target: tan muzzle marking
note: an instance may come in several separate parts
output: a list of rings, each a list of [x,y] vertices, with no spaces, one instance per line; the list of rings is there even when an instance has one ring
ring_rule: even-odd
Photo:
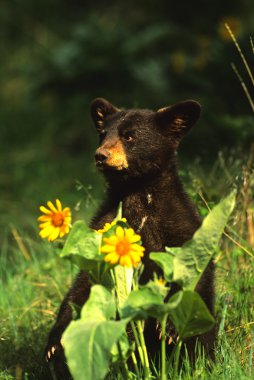
[[[111,147],[106,149],[110,154],[109,158],[108,158],[106,163],[110,166],[116,168],[117,170],[121,170],[125,168],[128,168],[128,164],[126,155],[122,144],[120,140],[116,140],[118,141]]]

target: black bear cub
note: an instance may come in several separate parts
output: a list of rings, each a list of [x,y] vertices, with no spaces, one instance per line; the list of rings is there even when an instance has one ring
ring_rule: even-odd
[[[191,238],[200,225],[200,219],[194,206],[185,193],[178,175],[176,159],[176,151],[179,143],[184,136],[198,120],[200,113],[200,105],[191,99],[154,111],[143,109],[120,110],[104,99],[98,98],[91,103],[91,114],[99,135],[100,146],[95,153],[96,166],[104,174],[107,184],[107,191],[105,199],[96,215],[90,224],[92,229],[101,229],[106,222],[111,222],[115,217],[120,200],[123,207],[123,215],[134,230],[141,235],[142,241],[145,248],[144,269],[140,282],[145,283],[153,276],[153,272],[159,273],[159,268],[148,258],[150,251],[163,251],[165,247],[177,247],[182,245]],[[75,304],[81,307],[88,299],[90,290],[89,275],[85,272],[80,272],[71,288],[62,303],[54,326],[50,333],[46,350],[46,359],[53,362],[58,379],[68,378],[64,355],[61,345],[61,338],[62,334],[72,319],[72,311],[71,304]],[[207,305],[212,314],[214,306],[214,263],[210,263],[198,285],[197,290]],[[150,320],[144,331],[150,355],[154,355],[160,344],[154,321]],[[215,337],[214,330],[198,338],[212,357]],[[185,343],[191,357],[194,353],[196,339],[190,339]]]

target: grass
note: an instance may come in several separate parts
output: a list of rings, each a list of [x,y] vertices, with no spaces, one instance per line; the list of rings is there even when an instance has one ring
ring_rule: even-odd
[[[218,339],[215,364],[209,369],[205,358],[200,355],[193,374],[187,361],[176,379],[253,379],[254,340],[252,334],[254,326],[254,305],[253,301],[254,273],[253,249],[251,248],[253,228],[253,191],[254,175],[250,155],[245,159],[234,159],[228,154],[226,160],[222,154],[209,172],[199,164],[191,166],[188,176],[185,172],[184,180],[190,194],[194,199],[203,215],[207,212],[204,199],[209,199],[209,205],[221,198],[235,182],[238,188],[238,200],[236,209],[227,232],[240,246],[234,243],[228,237],[224,237],[221,251],[217,257],[217,279],[216,318],[218,325]],[[75,268],[71,268],[69,263],[59,259],[56,252],[61,248],[55,244],[51,244],[39,239],[34,212],[25,216],[29,226],[24,232],[18,219],[2,231],[0,247],[0,274],[1,281],[0,304],[0,380],[23,379],[50,380],[51,376],[43,360],[43,350],[49,330],[56,316],[57,309],[75,274]],[[79,185],[79,190],[83,192],[83,205],[76,215],[78,219],[84,215],[90,216],[94,211],[96,203],[85,188]]]
[[[3,369],[3,373],[0,372],[0,379],[9,379],[11,374],[18,379],[26,378],[31,379],[50,378],[47,370],[43,368],[42,355],[42,349],[50,324],[55,317],[55,312],[57,305],[61,300],[71,276],[70,270],[56,260],[52,247],[26,240],[25,243],[28,247],[29,259],[25,258],[20,250],[10,247],[6,236],[2,246],[1,255],[1,267],[2,289],[0,297],[0,310],[2,323],[0,332],[1,338],[1,369]]]

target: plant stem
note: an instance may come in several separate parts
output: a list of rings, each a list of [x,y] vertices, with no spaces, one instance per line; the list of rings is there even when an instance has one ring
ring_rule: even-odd
[[[165,315],[161,322],[161,380],[165,380],[167,379],[166,374],[166,327],[167,315]]]
[[[140,374],[137,362],[136,356],[134,352],[133,351],[131,355],[133,363],[135,370],[136,374],[138,377],[139,380],[140,378]]]
[[[119,341],[117,344],[120,359],[121,359],[123,371],[123,376],[124,380],[128,380],[130,378],[129,373],[128,367],[123,357],[121,347]],[[118,281],[115,269],[111,270],[111,273],[113,280],[115,283],[116,304],[117,310],[119,306],[118,283]]]
[[[145,374],[144,380],[150,379],[149,378],[150,372],[149,365],[149,361],[146,347],[143,333],[143,329],[142,326],[141,321],[137,321],[137,325],[140,341],[144,358],[144,376]]]
[[[174,361],[174,374],[173,378],[177,378],[179,363],[180,353],[182,344],[182,340],[180,339],[179,339],[175,348]]]
[[[111,276],[112,274],[113,281],[115,284],[115,289],[116,301],[116,306],[118,311],[119,307],[119,297],[118,278],[115,271],[115,269],[114,267],[111,271]]]
[[[141,321],[137,321],[137,324],[138,334],[134,323],[132,320],[131,325],[138,350],[142,365],[143,365],[144,369],[145,380],[149,379],[150,372],[148,355],[145,343]],[[132,286],[133,284],[133,290],[139,289],[133,277]]]
[[[137,330],[134,322],[132,321],[130,322],[131,326],[134,336],[135,342],[136,342],[137,348],[142,365],[143,367],[144,365],[144,357],[142,348],[140,342]]]
[[[124,380],[128,380],[130,378],[129,376],[129,372],[126,362],[123,357],[121,347],[119,341],[117,344],[120,360],[121,359],[123,371],[123,376]]]

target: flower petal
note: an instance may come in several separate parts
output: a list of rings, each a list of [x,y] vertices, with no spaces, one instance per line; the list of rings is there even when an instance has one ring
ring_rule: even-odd
[[[64,228],[65,234],[68,234],[70,230],[70,225],[69,224],[64,227],[64,226],[61,228],[65,227]]]
[[[128,236],[129,240],[135,233],[133,229],[131,228],[129,228],[125,230],[125,234],[127,238]]]
[[[65,207],[62,212],[67,216],[70,216],[71,215],[71,211],[69,207]]]
[[[60,231],[60,228],[59,227],[55,227],[52,232],[48,238],[49,241],[53,241],[56,240],[59,235]]]
[[[64,217],[64,222],[62,222],[66,225],[70,225],[71,223],[71,217]]]
[[[112,252],[106,255],[104,260],[107,262],[110,262],[112,264],[116,264],[119,260],[119,256],[115,253],[117,252]]]
[[[141,261],[141,257],[144,255],[142,254],[144,253],[140,252],[139,253],[131,251],[129,254],[131,258],[134,263],[137,263]]]
[[[132,267],[132,262],[129,256],[128,255],[124,255],[120,257],[120,259],[119,264],[125,267],[130,268]]]
[[[61,238],[66,234],[65,229],[64,230],[61,226],[59,236]]]
[[[39,234],[42,238],[46,238],[46,237],[50,236],[50,235],[54,229],[54,227],[52,226],[48,226],[50,227],[47,227],[43,229],[39,232]]]
[[[103,238],[103,241],[105,244],[114,245],[114,247],[117,243],[119,239],[118,240],[117,236],[113,235],[107,238]]]
[[[59,199],[56,199],[56,204],[57,210],[61,212],[62,210],[62,205]]]
[[[121,226],[117,226],[116,231],[117,232],[115,232],[117,237],[121,239],[122,237],[123,239],[125,232],[124,234],[124,230]]]
[[[40,210],[41,212],[46,214],[49,215],[52,213],[50,210],[43,206],[40,206]]]
[[[131,244],[131,250],[138,252],[142,252],[146,249],[144,247],[138,244]]]
[[[51,217],[48,215],[43,215],[39,217],[38,216],[37,220],[40,221],[44,222],[51,221]]]
[[[58,211],[51,201],[48,201],[47,204],[50,210],[54,212],[55,213],[59,212]]]
[[[137,234],[133,235],[134,236],[130,237],[129,241],[130,239],[130,243],[135,243],[140,241],[141,239],[140,235],[135,235]]]
[[[45,222],[40,224],[39,227],[41,229],[51,226],[52,226],[51,222],[49,221],[50,222]]]
[[[101,247],[101,252],[105,253],[114,252],[115,252],[115,246],[106,244]]]

